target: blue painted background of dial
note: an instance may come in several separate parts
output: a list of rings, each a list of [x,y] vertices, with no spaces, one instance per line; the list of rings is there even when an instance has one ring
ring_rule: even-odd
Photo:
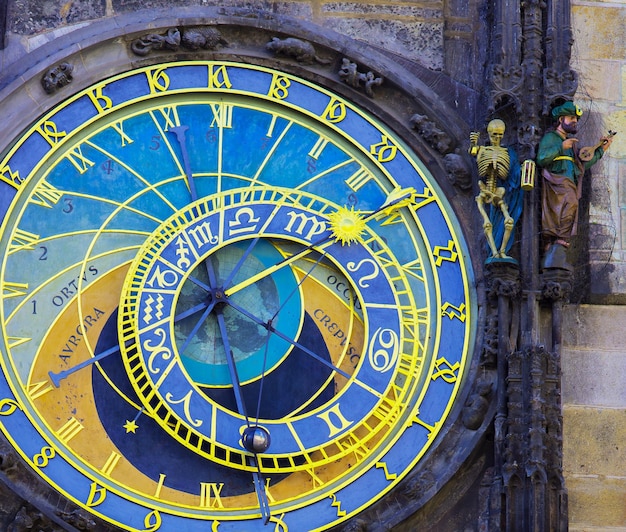
[[[165,156],[169,149],[181,160],[180,148],[163,133],[168,118],[156,111],[153,118],[138,109],[135,117],[124,116],[124,133],[137,141],[120,146],[120,133],[110,125],[123,104],[148,100],[179,105],[180,120],[203,135],[189,135],[189,150],[200,197],[217,192],[216,167],[221,164],[220,190],[264,183],[292,187],[308,181],[312,175],[335,167],[326,177],[312,182],[305,189],[339,204],[353,204],[364,211],[380,206],[386,193],[370,180],[356,192],[344,184],[359,168],[357,161],[337,167],[349,149],[329,144],[318,159],[306,158],[306,151],[315,144],[317,133],[282,116],[275,122],[271,139],[285,133],[285,140],[257,176],[267,148],[273,108],[295,119],[301,110],[314,119],[322,116],[331,99],[330,94],[292,78],[287,97],[281,100],[268,97],[273,79],[273,72],[232,64],[226,66],[231,86],[208,87],[211,68],[204,64],[171,65],[158,75],[140,71],[105,82],[102,92],[83,93],[46,117],[54,121],[54,131],[43,119],[28,133],[16,150],[9,152],[0,171],[0,216],[8,228],[19,218],[19,228],[51,240],[50,251],[58,250],[54,261],[32,263],[32,257],[16,253],[3,267],[3,280],[18,278],[21,271],[31,271],[30,282],[43,284],[55,272],[73,268],[80,253],[87,263],[97,263],[100,272],[129,260],[128,247],[137,246],[169,216],[189,203],[188,192],[174,158]],[[414,287],[424,304],[466,306],[464,311],[433,318],[432,327],[439,321],[437,335],[446,340],[442,351],[448,362],[461,364],[458,377],[468,361],[474,329],[473,317],[461,320],[456,315],[473,316],[472,279],[468,256],[450,208],[438,193],[439,200],[427,202],[417,210],[417,220],[412,222],[423,256],[433,257],[430,265],[424,263],[427,291],[417,282]],[[225,149],[218,158],[219,147],[206,125],[215,118],[210,106],[193,103],[194,93],[203,96],[222,91],[230,96],[242,94],[232,120],[249,123],[245,136],[241,131],[224,129]],[[80,503],[85,500],[94,476],[69,456],[54,457],[40,473]],[[381,470],[372,467],[335,492],[349,516],[392,486]],[[416,449],[427,449],[430,431],[417,423],[406,428],[380,458],[392,471],[407,472],[417,460]],[[44,431],[7,401],[1,421],[27,459],[32,459],[48,443]],[[425,374],[426,391],[420,402],[420,420],[431,426],[442,421],[459,386],[437,377],[433,359],[431,375]],[[346,144],[361,145],[360,161],[368,160],[367,147],[381,143],[381,130],[351,108],[341,123],[332,125],[334,134],[345,136]],[[147,499],[139,504],[113,493],[98,511],[115,521],[140,530],[145,515],[158,501]],[[424,171],[399,148],[395,158],[377,165],[400,186],[412,186],[419,192],[436,187],[424,179]],[[16,206],[38,184],[27,178],[42,160],[44,166],[56,164],[45,180],[64,193],[63,200],[49,207],[25,204],[23,215]],[[82,144],[82,154],[93,163],[86,178],[77,179],[76,167],[67,157],[55,161],[55,153],[75,135],[92,128],[94,147]],[[285,517],[314,528],[338,519],[326,499],[319,499]],[[399,261],[408,263],[415,259],[414,248],[399,241],[394,227],[370,222],[380,236],[387,239]],[[26,406],[30,402],[15,386],[26,379],[7,366],[0,380],[0,401],[18,399]],[[75,220],[80,220],[80,228],[110,231],[93,236],[58,235],[59,229],[69,227],[69,208]],[[180,518],[162,509],[163,529],[176,529]],[[202,530],[206,526],[205,515],[189,519],[186,530]],[[4,300],[4,315],[17,309],[17,301]],[[219,530],[240,530],[242,525],[224,521]],[[167,75],[167,89],[160,92],[150,80],[164,80]],[[113,119],[107,127],[97,132],[99,118],[109,118]],[[10,234],[4,231],[1,244],[7,250]],[[245,93],[260,99],[247,101]],[[243,526],[251,527],[259,523],[253,520]],[[59,310],[49,305],[50,316]]]

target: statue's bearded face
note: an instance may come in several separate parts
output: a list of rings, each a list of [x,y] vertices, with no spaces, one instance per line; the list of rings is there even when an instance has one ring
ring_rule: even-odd
[[[560,118],[560,123],[561,127],[566,133],[573,134],[577,133],[578,117],[574,116],[565,116]]]

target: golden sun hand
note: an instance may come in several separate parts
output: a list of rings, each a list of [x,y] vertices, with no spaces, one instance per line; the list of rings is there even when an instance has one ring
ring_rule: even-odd
[[[330,228],[336,241],[341,242],[342,245],[348,245],[359,240],[362,233],[365,227],[365,220],[359,211],[354,211],[354,207],[349,208],[345,207],[341,207],[336,211],[329,215]]]

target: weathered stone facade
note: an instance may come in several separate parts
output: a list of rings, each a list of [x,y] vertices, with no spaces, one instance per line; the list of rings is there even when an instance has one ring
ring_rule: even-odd
[[[572,2],[573,38],[572,68],[578,72],[579,84],[576,99],[584,108],[582,145],[591,145],[610,129],[619,132],[610,150],[593,171],[588,190],[588,228],[584,233],[583,246],[588,245],[588,263],[577,272],[585,281],[582,285],[586,297],[573,298],[572,302],[597,303],[570,306],[567,310],[563,333],[564,471],[568,483],[570,519],[570,530],[626,530],[626,457],[623,443],[626,426],[626,399],[623,382],[626,371],[625,338],[623,326],[626,278],[625,246],[626,210],[625,182],[626,170],[626,142],[622,132],[626,131],[625,93],[626,49],[621,35],[626,17],[626,7],[622,4]]]

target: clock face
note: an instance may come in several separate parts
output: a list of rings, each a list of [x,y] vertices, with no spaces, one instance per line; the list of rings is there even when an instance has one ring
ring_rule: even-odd
[[[0,429],[32,469],[63,495],[113,525],[128,530],[268,530],[323,530],[350,518],[389,492],[432,448],[459,392],[474,345],[475,313],[470,264],[457,221],[429,172],[391,131],[344,99],[307,81],[274,70],[229,62],[184,62],[134,70],[86,89],[46,115],[25,132],[0,162],[2,214]]]

